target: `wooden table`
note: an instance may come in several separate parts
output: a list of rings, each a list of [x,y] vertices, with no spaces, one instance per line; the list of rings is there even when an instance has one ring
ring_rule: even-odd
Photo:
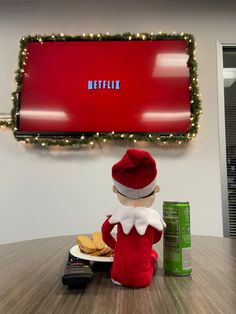
[[[184,277],[167,276],[163,274],[162,263],[162,242],[157,246],[160,255],[159,262],[159,268],[153,279],[152,283],[148,288],[135,289],[113,286],[107,273],[101,272],[96,272],[92,282],[83,290],[71,290],[61,284],[61,274],[68,251],[74,244],[75,236],[58,237],[33,240],[3,245],[0,246],[0,314],[37,313],[78,313],[119,314],[146,313],[222,313],[227,314],[236,312],[236,239],[220,238],[201,236],[192,236],[192,245],[193,271],[192,276]]]

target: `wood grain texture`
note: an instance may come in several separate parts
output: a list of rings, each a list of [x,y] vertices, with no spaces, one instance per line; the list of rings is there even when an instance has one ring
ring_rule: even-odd
[[[107,273],[99,272],[95,273],[93,280],[84,290],[71,290],[61,284],[61,278],[64,262],[67,257],[68,251],[75,243],[75,236],[60,237],[41,239],[8,244],[0,246],[0,314],[37,313],[43,314],[52,313],[106,314],[159,313],[222,313],[227,314],[236,313],[236,239],[220,238],[197,236],[192,236],[192,248],[193,270],[192,276],[184,277],[177,277],[164,275],[162,265],[162,242],[157,247],[159,254],[159,267],[153,278],[152,284],[148,288],[135,289],[113,286]]]

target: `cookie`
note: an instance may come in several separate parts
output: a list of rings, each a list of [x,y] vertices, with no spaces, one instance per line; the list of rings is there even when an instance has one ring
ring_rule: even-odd
[[[101,250],[97,251],[93,253],[91,253],[91,255],[96,256],[110,256],[111,253],[112,255],[113,251],[110,247],[106,246],[105,247],[105,248]]]
[[[97,250],[95,245],[91,239],[87,236],[81,235],[79,235],[76,240],[77,240],[77,242],[82,252],[89,254],[90,254],[96,251]]]
[[[100,232],[94,232],[92,235],[92,240],[95,245],[97,250],[99,251],[104,249],[106,245],[105,244],[102,239],[102,233]]]

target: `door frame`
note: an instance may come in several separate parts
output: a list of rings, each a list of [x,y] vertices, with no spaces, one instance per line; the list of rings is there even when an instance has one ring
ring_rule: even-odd
[[[218,104],[219,138],[220,169],[221,185],[222,212],[223,224],[223,233],[224,237],[229,237],[229,213],[228,192],[227,168],[226,142],[225,119],[225,113],[224,90],[223,66],[223,47],[236,47],[236,44],[228,43],[217,41],[217,65],[218,87]]]

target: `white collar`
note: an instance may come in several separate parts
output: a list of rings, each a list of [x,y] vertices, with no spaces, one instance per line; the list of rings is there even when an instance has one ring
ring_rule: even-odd
[[[125,234],[129,233],[133,226],[135,226],[136,230],[140,235],[144,235],[148,226],[149,225],[162,232],[164,226],[165,227],[167,226],[157,211],[151,208],[141,207],[124,206],[120,206],[119,208],[115,210],[109,219],[109,222],[112,224],[120,223]]]

